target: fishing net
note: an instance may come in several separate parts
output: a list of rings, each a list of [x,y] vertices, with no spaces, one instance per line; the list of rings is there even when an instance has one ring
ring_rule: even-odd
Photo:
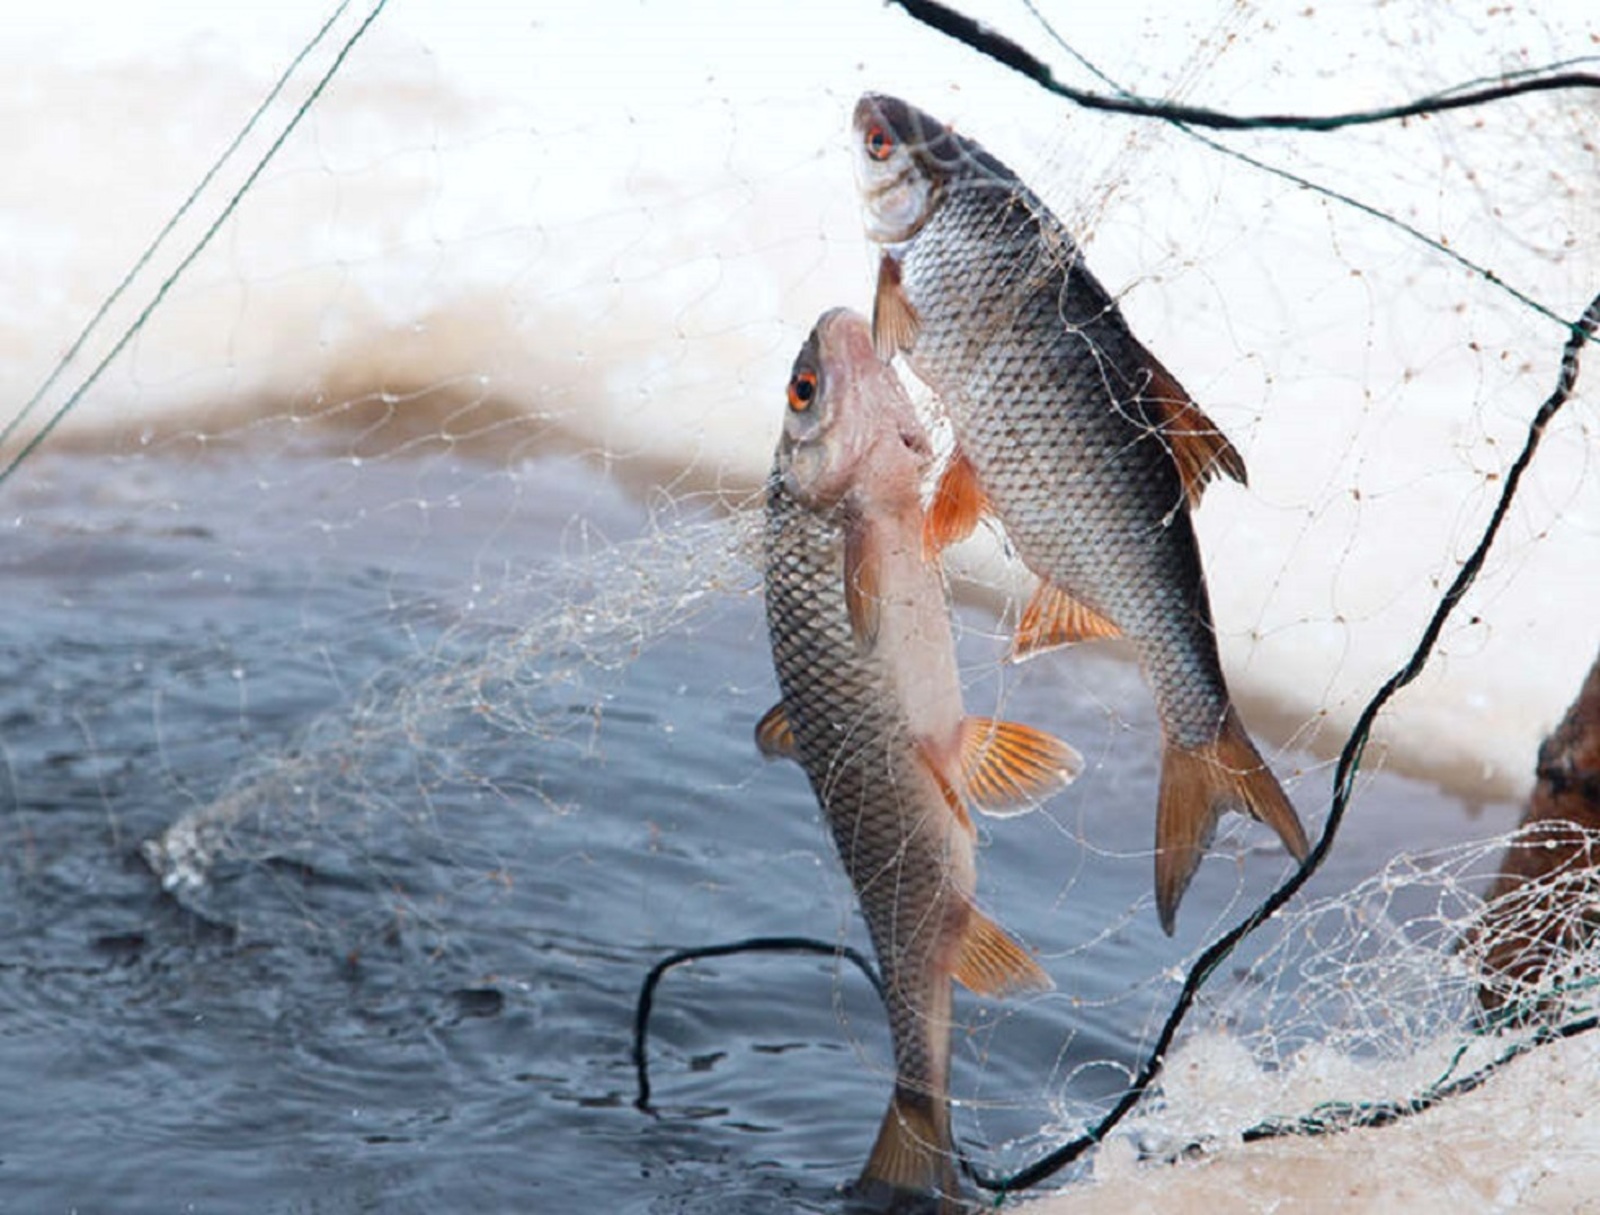
[[[1325,130],[1206,127],[1205,114],[1347,113],[1545,69],[1592,73],[1599,53],[1584,4],[1444,11],[1420,0],[1354,9],[1226,4],[1174,14],[995,4],[967,46],[895,9],[840,3],[757,17],[736,5],[525,14],[372,6],[285,10],[256,32],[83,34],[58,61],[19,42],[17,223],[32,233],[11,301],[3,497],[21,608],[62,623],[7,640],[18,698],[5,727],[13,877],[36,892],[68,871],[70,847],[42,831],[55,772],[70,773],[109,835],[184,910],[259,941],[299,941],[421,987],[446,965],[459,988],[537,1004],[589,1063],[551,1082],[603,1107],[627,1106],[617,1047],[638,978],[664,950],[747,935],[801,933],[859,947],[865,939],[799,771],[761,763],[749,733],[774,696],[760,607],[760,499],[789,361],[819,311],[843,302],[867,310],[874,262],[861,230],[842,129],[859,91],[897,92],[986,143],[1059,211],[1132,324],[1248,458],[1250,487],[1213,486],[1195,517],[1233,696],[1315,836],[1340,795],[1340,832],[1310,883],[1219,957],[1208,951],[1293,871],[1263,828],[1228,820],[1168,942],[1148,895],[1159,733],[1146,689],[1123,652],[1089,647],[1002,666],[1024,578],[992,530],[951,554],[968,710],[1016,717],[1061,734],[1090,760],[1079,783],[1026,819],[980,824],[980,897],[1056,977],[1057,991],[1014,1001],[965,1001],[956,1030],[957,1133],[985,1176],[1001,1178],[1096,1124],[1141,1077],[1155,1082],[1114,1140],[1150,1160],[1394,1117],[1477,1085],[1479,1072],[1594,1016],[1593,887],[1581,862],[1483,917],[1507,848],[1543,849],[1512,834],[1541,738],[1555,727],[1600,645],[1592,610],[1600,524],[1592,368],[1554,402],[1492,546],[1476,557],[1539,411],[1584,355],[1573,329],[1600,285],[1600,168],[1593,87],[1530,91],[1470,107]],[[871,989],[836,963],[794,960],[699,965],[659,992],[652,1050],[658,1112],[706,1141],[658,1151],[740,1159],[759,1131],[806,1122],[785,1174],[845,1177],[865,1150],[893,1069]],[[822,1067],[860,1077],[847,1123],[802,1098]],[[1519,900],[1530,909],[1523,967],[1486,962]],[[1427,660],[1374,716],[1374,696],[1429,638]],[[1040,87],[1041,77],[1122,105],[1097,112]],[[1024,46],[1033,80],[983,50]],[[1143,1074],[1170,1033],[1166,1071]]]

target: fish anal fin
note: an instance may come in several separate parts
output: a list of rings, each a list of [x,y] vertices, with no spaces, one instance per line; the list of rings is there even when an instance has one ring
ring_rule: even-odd
[[[934,1097],[897,1086],[861,1175],[851,1188],[851,1198],[873,1210],[943,1212],[967,1209],[959,1204],[960,1184],[955,1166],[948,1107]],[[935,1205],[936,1196],[946,1200]]]
[[[1023,611],[1013,642],[1011,657],[1014,661],[1060,646],[1088,640],[1119,637],[1122,632],[1114,622],[1051,583],[1041,582]]]
[[[1198,506],[1207,483],[1224,474],[1242,485],[1247,484],[1247,471],[1243,459],[1217,425],[1205,414],[1171,373],[1146,351],[1145,369],[1149,380],[1141,395],[1152,410],[1152,424],[1157,427],[1176,464],[1190,507]]]
[[[909,351],[913,346],[922,321],[904,291],[899,261],[885,252],[880,259],[872,322],[873,347],[883,361],[888,362],[902,350]]]
[[[1235,713],[1229,709],[1216,742],[1191,750],[1169,745],[1164,752],[1158,807],[1155,867],[1155,891],[1160,924],[1169,935],[1173,932],[1178,905],[1225,810],[1243,812],[1273,828],[1295,860],[1304,860],[1310,845],[1293,805],[1255,747]]]
[[[761,754],[767,759],[798,759],[798,752],[784,703],[780,701],[765,713],[755,728],[755,740]]]
[[[958,447],[944,468],[924,518],[923,529],[923,556],[931,559],[948,546],[965,539],[974,531],[980,519],[990,508],[974,467]]]
[[[881,608],[880,592],[881,574],[881,556],[876,530],[865,523],[857,522],[846,528],[844,546],[844,590],[846,605],[855,641],[863,650],[871,648],[877,640]]]
[[[963,722],[961,733],[962,792],[969,803],[987,814],[1002,816],[1026,812],[1034,807],[1036,800],[1071,782],[1082,771],[1083,757],[1069,744],[1037,728],[1019,723],[969,716]]]
[[[996,995],[1027,990],[1053,990],[1054,982],[1026,950],[989,917],[975,907],[971,906],[952,970],[953,977],[975,994]]]

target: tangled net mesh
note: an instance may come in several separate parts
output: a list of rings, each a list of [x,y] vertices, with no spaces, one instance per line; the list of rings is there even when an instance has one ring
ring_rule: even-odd
[[[673,126],[642,103],[575,117],[562,96],[497,101],[491,121],[402,138],[394,155],[427,158],[515,148],[533,164],[556,149],[597,158],[604,172],[566,201],[548,167],[523,200],[538,218],[508,236],[492,220],[455,229],[457,178],[423,193],[426,235],[397,238],[401,277],[428,279],[457,255],[495,290],[372,326],[363,342],[343,343],[339,308],[314,306],[331,369],[290,386],[258,376],[250,288],[356,293],[368,250],[283,269],[235,232],[234,260],[197,261],[195,295],[157,305],[154,324],[107,374],[137,404],[185,394],[187,370],[160,333],[227,293],[232,335],[200,356],[207,387],[241,381],[214,416],[147,419],[150,430],[86,425],[55,436],[141,467],[201,463],[214,448],[264,446],[277,457],[335,458],[350,483],[315,499],[300,527],[346,555],[366,542],[359,523],[380,476],[388,507],[444,510],[430,479],[475,461],[490,489],[534,499],[538,476],[480,469],[574,451],[657,496],[638,539],[584,543],[508,575],[470,611],[421,609],[401,624],[403,657],[341,671],[355,690],[278,748],[248,756],[221,792],[181,814],[143,848],[164,887],[203,913],[247,925],[277,897],[308,931],[348,945],[403,917],[432,949],[460,948],[474,900],[504,898],[527,837],[484,831],[486,818],[602,817],[576,773],[631,745],[628,686],[641,661],[693,638],[711,648],[731,617],[746,644],[759,612],[758,483],[783,365],[840,283],[866,282],[846,173],[833,173],[826,202],[808,190],[832,149],[744,137],[763,123],[798,129],[781,96],[744,111],[727,95],[679,102],[720,138],[681,153],[705,178],[688,198],[659,183]],[[1437,121],[1426,155],[1377,126],[1314,143],[1287,133],[1259,134],[1245,151],[1195,150],[1190,132],[1152,120],[1089,139],[1061,132],[1058,108],[1018,107],[1041,185],[1072,220],[1130,312],[1174,341],[1200,330],[1196,399],[1234,402],[1222,424],[1252,451],[1256,516],[1210,507],[1198,518],[1208,562],[1252,548],[1274,554],[1265,574],[1212,579],[1234,674],[1275,722],[1296,803],[1315,819],[1339,744],[1382,677],[1402,662],[1493,507],[1511,452],[1553,375],[1566,319],[1595,288],[1593,99],[1514,99],[1487,135],[1474,116]],[[1203,986],[1155,1092],[1127,1124],[1140,1153],[1161,1158],[1288,1124],[1304,1131],[1413,1104],[1595,1013],[1597,899],[1586,842],[1510,829],[1504,816],[1480,837],[1436,847],[1409,842],[1375,871],[1276,910]],[[1169,947],[1149,937],[1148,845],[1074,802],[1046,808],[1024,846],[986,829],[988,875],[1004,848],[1061,846],[1062,862],[1033,928],[1054,973],[1073,976],[1145,948],[1153,961],[1010,1006],[969,1008],[958,1036],[966,1133],[1014,1165],[1093,1124],[1139,1071],[1206,942],[1248,913],[1284,868],[1253,827],[1231,822],[1197,882],[1222,891],[1191,909],[1204,934]],[[1510,608],[1524,579],[1579,594],[1596,535],[1592,389],[1580,384],[1479,583],[1452,622],[1416,703],[1396,706],[1395,752],[1437,750],[1410,770],[1438,778],[1481,759],[1494,800],[1524,788],[1518,737],[1486,759],[1471,750],[1497,720],[1447,678],[1525,644],[1530,686],[1589,661],[1593,647],[1533,645],[1549,622]],[[958,558],[968,606],[961,640],[970,707],[1074,704],[1067,738],[1107,773],[1095,796],[1145,801],[1155,778],[1144,692],[1090,658],[997,677],[1015,579],[993,546]],[[1303,21],[1334,38],[1333,17],[1225,5],[1180,38],[1143,33],[1151,93],[1271,96],[1286,65],[1266,56],[1273,22]],[[244,197],[273,201],[300,184],[357,199],[370,172],[337,92],[309,99],[320,140]],[[1461,52],[1421,3],[1366,14],[1385,52],[1369,70],[1386,89],[1427,58],[1441,88],[1481,61],[1481,41]],[[1500,70],[1593,53],[1560,14],[1522,26]],[[284,874],[287,863],[386,892],[381,905],[315,903]],[[836,978],[836,1011],[875,1075],[890,1074],[876,1032]],[[1004,18],[1065,76],[1075,47],[1028,11]],[[406,340],[483,323],[484,342],[433,342],[461,366],[410,365]],[[695,773],[691,796],[765,794],[750,766]],[[741,672],[724,695],[728,723],[754,723],[772,692]],[[690,849],[659,871],[719,907],[707,858]],[[1289,698],[1269,668],[1295,650],[1331,654]],[[1566,858],[1542,879],[1488,896],[1497,874],[1556,849]],[[394,42],[367,78],[347,64],[332,79],[377,91],[416,48]],[[1047,933],[1052,912],[1104,895],[1097,870],[1120,875],[1098,917]],[[921,43],[932,76],[978,80],[970,53]],[[620,114],[647,136],[613,162],[591,137]],[[1320,67],[1295,108],[1342,96],[1337,59]],[[821,873],[842,942],[856,932],[847,885]],[[893,63],[840,67],[838,110]],[[1246,205],[1229,192],[1259,162],[1279,175]],[[1420,417],[1419,382],[1455,411],[1438,426]],[[431,858],[472,880],[448,889],[417,877]],[[1355,198],[1358,163],[1384,181],[1388,196]],[[1519,666],[1508,681],[1506,716],[1528,716]],[[1352,421],[1317,411],[1320,396],[1352,401]],[[1293,284],[1300,257],[1317,259],[1310,289]],[[1349,221],[1362,206],[1382,212],[1370,230]],[[1133,205],[1144,196],[1178,200],[1169,210]],[[1024,86],[982,78],[1004,100]],[[1278,266],[1241,287],[1236,270]],[[949,83],[924,104],[960,102]],[[1308,472],[1281,455],[1316,451]],[[661,943],[648,923],[630,948]],[[1048,1047],[1016,1060],[1014,1041]]]

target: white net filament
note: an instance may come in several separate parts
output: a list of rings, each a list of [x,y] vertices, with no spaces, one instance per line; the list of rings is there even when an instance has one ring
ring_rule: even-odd
[[[193,94],[163,92],[149,63],[85,42],[82,64],[16,63],[117,180],[162,183],[103,209],[80,167],[20,134],[21,222],[103,240],[79,261],[41,240],[28,247],[6,317],[21,349],[3,381],[16,408],[0,441],[20,531],[30,525],[29,478],[51,453],[113,453],[117,470],[160,483],[142,517],[159,517],[214,449],[337,467],[281,526],[312,550],[359,556],[371,512],[404,521],[450,508],[440,475],[507,495],[503,525],[540,492],[539,461],[577,454],[658,509],[640,538],[578,544],[469,593],[499,558],[495,539],[474,540],[440,597],[475,605],[440,610],[405,659],[341,668],[348,700],[313,716],[286,747],[244,747],[225,789],[180,813],[143,848],[163,887],[205,914],[248,925],[262,890],[230,879],[299,863],[392,888],[394,907],[423,922],[437,909],[405,894],[411,847],[454,858],[492,887],[506,848],[456,821],[487,803],[524,817],[604,815],[547,774],[558,757],[603,765],[635,664],[757,601],[759,504],[790,357],[823,307],[868,307],[873,262],[858,219],[842,129],[861,90],[899,92],[1000,153],[1058,211],[1138,331],[1249,458],[1250,490],[1214,485],[1196,516],[1229,684],[1315,836],[1334,760],[1376,690],[1406,659],[1484,529],[1580,311],[1600,286],[1600,168],[1594,91],[1549,92],[1338,132],[1188,130],[1157,115],[1085,112],[890,10],[840,3],[759,20],[730,3],[692,22],[665,6],[516,23],[490,12],[309,10],[259,50],[235,30],[216,48],[140,34],[188,69]],[[1365,764],[1451,805],[1445,844],[1360,818],[1361,783],[1348,825],[1363,859],[1274,913],[1202,990],[1151,1096],[1130,1115],[1119,1142],[1152,1160],[1232,1146],[1277,1126],[1309,1130],[1414,1104],[1596,1012],[1596,886],[1585,862],[1485,902],[1509,850],[1554,847],[1513,827],[1535,760],[1599,646],[1600,500],[1592,365],[1550,425],[1482,571],[1442,629],[1432,660],[1376,721]],[[1148,820],[1125,832],[1096,816],[1100,801],[1153,805],[1154,720],[1138,683],[1072,657],[995,673],[1026,579],[990,530],[954,555],[970,711],[1021,707],[1046,729],[1063,699],[1092,773],[1028,825],[983,826],[980,891],[995,902],[1034,900],[1034,944],[1062,990],[1015,1004],[958,1009],[958,1132],[1015,1168],[1084,1130],[1137,1075],[1187,968],[1283,876],[1282,858],[1251,828],[1230,820],[1195,885],[1221,891],[1171,947],[1150,932]],[[1197,17],[1128,11],[1082,25],[1081,6],[992,5],[972,10],[1082,90],[1247,114],[1361,110],[1543,66],[1594,71],[1588,6],[1446,14],[1419,0],[1343,13],[1300,5],[1213,5]],[[119,77],[167,129],[195,129],[153,149],[121,148],[68,103],[77,88],[115,89]],[[1053,889],[1008,893],[1004,856],[1017,839],[1063,854]],[[705,783],[766,788],[745,771],[661,775],[687,801]],[[252,492],[282,509],[299,476],[265,460]],[[865,1028],[841,1013],[842,1030],[881,1079],[893,1071]],[[1134,980],[1075,976],[1138,949],[1151,958]],[[349,927],[289,891],[310,929],[346,941]],[[817,885],[842,926],[854,909],[836,873]],[[753,727],[771,690],[755,688],[728,709]],[[1052,1049],[1019,1061],[1008,1044],[1044,1027]],[[715,905],[717,875],[684,878]]]

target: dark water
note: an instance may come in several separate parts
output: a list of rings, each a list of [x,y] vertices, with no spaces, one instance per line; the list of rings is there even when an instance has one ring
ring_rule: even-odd
[[[887,1040],[870,989],[849,967],[818,959],[742,956],[674,972],[660,989],[651,1050],[657,1116],[635,1110],[629,1028],[639,979],[669,949],[759,934],[801,934],[865,945],[800,771],[759,761],[749,731],[774,694],[754,580],[746,567],[651,633],[573,633],[559,612],[624,576],[609,546],[658,528],[667,539],[636,548],[668,588],[688,577],[676,517],[656,520],[595,472],[556,460],[502,472],[448,454],[361,462],[290,451],[282,441],[221,452],[39,457],[0,492],[0,565],[9,607],[0,623],[0,1071],[0,1211],[261,1212],[456,1211],[827,1212],[864,1155],[888,1094]],[[1024,1163],[1041,1127],[1104,1098],[1135,1064],[1175,989],[1167,973],[1284,872],[1283,856],[1241,827],[1195,880],[1174,942],[1161,937],[1148,901],[1155,760],[1149,701],[1129,667],[1092,649],[1035,661],[996,680],[993,624],[969,614],[962,642],[974,711],[1002,711],[1061,732],[1088,756],[1093,769],[1042,813],[984,826],[979,885],[987,907],[1042,955],[1060,990],[1014,1003],[963,1002],[957,1040],[958,1133],[994,1168]],[[1339,891],[1393,854],[1505,826],[1507,807],[1478,820],[1430,789],[1379,776],[1318,887]],[[205,886],[164,892],[140,845],[227,794],[247,802]],[[1293,789],[1308,817],[1319,818],[1328,779],[1318,767]],[[731,528],[703,525],[690,549],[731,545]]]

